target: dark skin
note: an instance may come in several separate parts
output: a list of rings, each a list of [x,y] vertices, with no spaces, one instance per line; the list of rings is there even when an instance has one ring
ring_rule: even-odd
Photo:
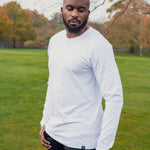
[[[90,3],[89,0],[64,0],[63,3],[63,7],[61,7],[61,11],[64,18],[67,23],[71,28],[75,28],[80,26],[88,17],[90,13],[89,8]],[[44,134],[45,129],[45,125],[41,127],[40,134],[40,139],[43,146],[47,149],[51,149],[51,147],[52,147],[50,142],[45,139]],[[81,29],[79,33],[76,34],[70,33],[67,29],[66,27],[66,36],[69,38],[73,38],[79,36],[85,32],[88,28],[87,24],[86,26],[85,26]]]
[[[51,147],[52,147],[50,142],[45,139],[44,134],[45,129],[45,125],[43,126],[42,127],[40,131],[40,139],[43,146],[47,149],[51,149]]]
[[[81,25],[88,17],[90,13],[89,8],[89,0],[64,0],[63,7],[61,7],[61,11],[63,16],[65,20],[68,24],[70,27],[75,28]],[[67,33],[67,37],[69,38],[73,38],[79,36],[85,32],[88,28],[86,25],[78,34],[74,34],[70,33],[66,28]]]

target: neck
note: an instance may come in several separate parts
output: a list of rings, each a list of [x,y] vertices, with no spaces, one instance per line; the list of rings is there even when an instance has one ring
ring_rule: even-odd
[[[79,36],[85,32],[85,31],[90,27],[86,26],[78,33],[76,34],[70,33],[66,28],[66,36],[69,38],[74,38]]]

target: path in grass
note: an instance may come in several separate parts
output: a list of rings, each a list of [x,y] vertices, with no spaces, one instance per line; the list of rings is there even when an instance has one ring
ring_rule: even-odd
[[[41,119],[42,115],[43,106],[44,104],[47,85],[48,72],[47,63],[47,50],[23,50],[19,49],[15,50],[11,49],[0,49],[0,125],[0,149],[5,150],[9,149],[14,150],[45,150],[41,145],[39,138],[39,133],[40,127],[39,123]],[[119,69],[122,81],[124,92],[124,106],[121,117],[119,128],[117,134],[116,140],[114,146],[111,150],[150,150],[150,142],[149,144],[150,134],[149,130],[150,122],[149,120],[150,116],[150,57],[142,57],[130,55],[117,55],[116,59]]]

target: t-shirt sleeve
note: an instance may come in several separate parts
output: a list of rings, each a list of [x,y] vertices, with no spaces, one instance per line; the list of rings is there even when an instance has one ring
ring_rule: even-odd
[[[49,120],[51,108],[50,99],[49,92],[50,94],[50,68],[49,61],[48,61],[49,75],[49,76],[47,84],[48,86],[47,85],[47,90],[45,102],[43,112],[43,116],[41,122],[40,121],[41,127],[46,124]],[[50,56],[51,44],[51,40],[49,41],[48,50],[48,60]]]
[[[119,121],[121,111],[123,103],[123,99],[122,88],[120,77],[113,53],[113,49],[110,43],[105,42],[101,44],[97,44],[93,49],[91,53],[91,62],[94,74],[99,85],[100,91],[102,95],[105,100],[105,107],[102,124],[101,129],[101,133],[98,139],[97,144],[97,149],[95,150],[107,150],[112,147],[114,142],[117,129]]]

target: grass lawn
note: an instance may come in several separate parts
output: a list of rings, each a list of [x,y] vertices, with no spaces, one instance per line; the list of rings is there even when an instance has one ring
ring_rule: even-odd
[[[0,49],[0,150],[45,150],[41,144],[39,138],[40,122],[42,115],[43,107],[45,100],[46,91],[47,87],[48,71],[47,64],[47,50],[35,50],[31,49],[26,50],[22,49]],[[143,57],[126,54],[116,54],[116,59],[119,69],[122,81],[124,92],[124,105],[116,138],[115,143],[112,150],[149,150],[150,148],[150,103],[150,57]]]

